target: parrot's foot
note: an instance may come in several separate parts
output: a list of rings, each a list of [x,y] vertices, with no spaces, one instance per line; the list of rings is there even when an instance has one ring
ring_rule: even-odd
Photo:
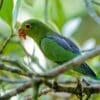
[[[81,82],[82,80],[82,84],[83,82],[86,86],[90,86],[90,83],[84,78],[82,78]]]
[[[77,79],[77,83],[76,90],[80,91],[78,92],[80,93],[76,96],[81,100],[82,100],[83,95],[82,91],[82,87],[81,83],[79,79]]]
[[[91,82],[90,84],[86,78],[82,78],[81,81],[83,84],[83,85],[90,86],[91,84]],[[90,96],[91,98],[91,92],[90,94],[89,92],[85,94],[86,96],[85,100],[89,100]]]
[[[56,89],[58,85],[56,81],[54,80],[52,80],[52,88],[54,91],[55,93],[56,91]]]

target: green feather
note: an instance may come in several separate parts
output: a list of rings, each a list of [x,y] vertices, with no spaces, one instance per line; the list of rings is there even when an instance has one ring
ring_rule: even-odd
[[[44,38],[43,40],[42,38],[41,45],[41,49],[46,56],[48,58],[53,61],[58,62],[64,62],[70,60],[74,57],[78,55],[68,50],[66,50],[61,46],[54,41],[50,39],[46,38]]]

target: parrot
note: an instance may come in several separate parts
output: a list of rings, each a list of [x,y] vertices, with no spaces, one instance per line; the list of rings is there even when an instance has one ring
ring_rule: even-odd
[[[39,20],[35,19],[29,19],[23,22],[18,30],[18,34],[21,38],[26,39],[27,39],[27,36],[31,37],[36,43],[46,58],[50,59],[53,63],[54,62],[59,65],[70,60],[79,55],[81,55],[81,52],[78,46],[70,39],[59,34],[48,26],[47,24]],[[76,67],[76,66],[71,70],[77,71],[77,72],[82,74],[85,75],[92,77],[94,77],[95,79],[96,75],[95,72],[84,62],[83,63]]]

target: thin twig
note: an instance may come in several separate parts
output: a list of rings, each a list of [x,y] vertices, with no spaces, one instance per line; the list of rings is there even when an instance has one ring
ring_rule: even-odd
[[[0,70],[4,70],[10,72],[15,73],[20,75],[29,76],[32,74],[30,73],[23,72],[20,68],[19,68],[15,66],[8,65],[6,64],[0,63]]]
[[[54,85],[52,83],[37,77],[34,77],[33,80],[36,81],[41,82],[48,86],[50,88],[57,92],[65,92],[74,94],[79,95],[81,91],[80,90],[78,87],[74,86],[73,87],[71,86],[63,86],[58,84]],[[31,84],[32,86],[31,82],[28,82],[24,84],[19,86],[19,87],[16,88],[11,90],[0,97],[0,100],[7,100],[11,98],[11,97],[21,93],[25,91],[27,90],[25,89],[31,88]],[[91,86],[86,86],[82,85],[82,93],[88,94],[89,93],[93,94],[96,93],[100,93],[100,85],[99,84],[94,86],[89,85]],[[40,92],[39,97],[41,93],[42,92]]]
[[[88,94],[85,100],[89,100],[91,96],[91,94]]]
[[[20,67],[23,71],[27,71],[27,70],[24,65],[21,59],[13,58],[7,56],[1,55],[0,56],[0,60],[4,62],[10,62],[8,63],[16,65],[17,68],[17,65],[19,69]]]
[[[11,97],[23,92],[27,89],[30,88],[31,84],[31,82],[28,82],[24,84],[19,86],[19,87],[13,89],[1,96],[0,95],[0,100],[9,100]]]
[[[89,0],[84,0],[87,8],[90,15],[96,22],[97,23],[100,25],[100,18],[96,13],[91,4],[91,1]]]
[[[5,82],[12,84],[20,84],[28,82],[28,80],[26,80],[20,79],[20,80],[8,78],[6,77],[0,77],[0,81]]]
[[[8,37],[7,41],[6,39],[5,41],[0,49],[0,54],[3,53],[3,52],[5,48],[9,42],[11,38],[13,35],[12,34]]]
[[[44,11],[44,19],[47,24],[48,20],[48,0],[45,0],[45,4]]]
[[[32,96],[32,100],[38,100],[39,86],[40,88],[41,81],[40,80],[38,81],[34,81],[34,78],[31,79],[32,87],[33,91],[34,91]]]
[[[45,95],[50,92],[52,92],[52,89],[50,88],[46,88],[42,90],[41,90],[39,94],[39,96]]]
[[[97,0],[92,0],[92,4],[93,3],[97,5],[100,5],[100,2],[96,1]]]
[[[95,49],[89,52],[87,52],[83,55],[81,55],[72,59],[73,60],[63,63],[65,64],[60,65],[55,68],[54,68],[47,72],[43,74],[40,74],[40,76],[46,77],[50,78],[48,77],[52,78],[56,76],[69,70],[74,68],[75,66],[79,66],[80,64],[86,60],[95,56],[100,55],[100,46],[97,46]],[[39,75],[38,74],[38,76],[39,76]]]
[[[52,92],[52,89],[50,88],[46,88],[40,91],[38,96],[40,97],[41,96],[45,95],[50,92]],[[30,95],[27,96],[26,95],[24,100],[32,100],[32,96]]]
[[[30,76],[33,75],[33,72],[30,72],[27,68],[27,67],[22,60],[23,59],[11,58],[10,58],[7,56],[0,55],[0,60],[4,62],[9,62],[10,65],[8,66],[12,65],[10,66],[14,66],[15,64],[15,67],[20,68],[23,72],[28,73],[26,74]]]
[[[95,46],[94,48],[84,50],[80,50],[81,53],[84,53],[89,52],[93,50],[95,50]]]
[[[30,57],[33,62],[38,65],[38,66],[43,72],[47,71],[40,65],[38,58],[34,55],[30,55],[26,50],[21,43],[20,41],[19,44],[23,49],[26,55]]]

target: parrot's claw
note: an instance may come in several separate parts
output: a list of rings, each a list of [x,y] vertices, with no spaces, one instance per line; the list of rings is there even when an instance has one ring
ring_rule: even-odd
[[[58,85],[56,81],[54,80],[52,80],[52,88],[56,93],[56,88]]]
[[[79,100],[82,100],[83,95],[82,92],[82,87],[81,83],[79,79],[77,79],[77,84],[76,89],[79,89],[80,92],[79,93],[77,96],[79,98],[81,99]]]
[[[84,77],[81,81],[83,82],[81,83],[85,83],[86,86],[90,86],[90,84]]]

